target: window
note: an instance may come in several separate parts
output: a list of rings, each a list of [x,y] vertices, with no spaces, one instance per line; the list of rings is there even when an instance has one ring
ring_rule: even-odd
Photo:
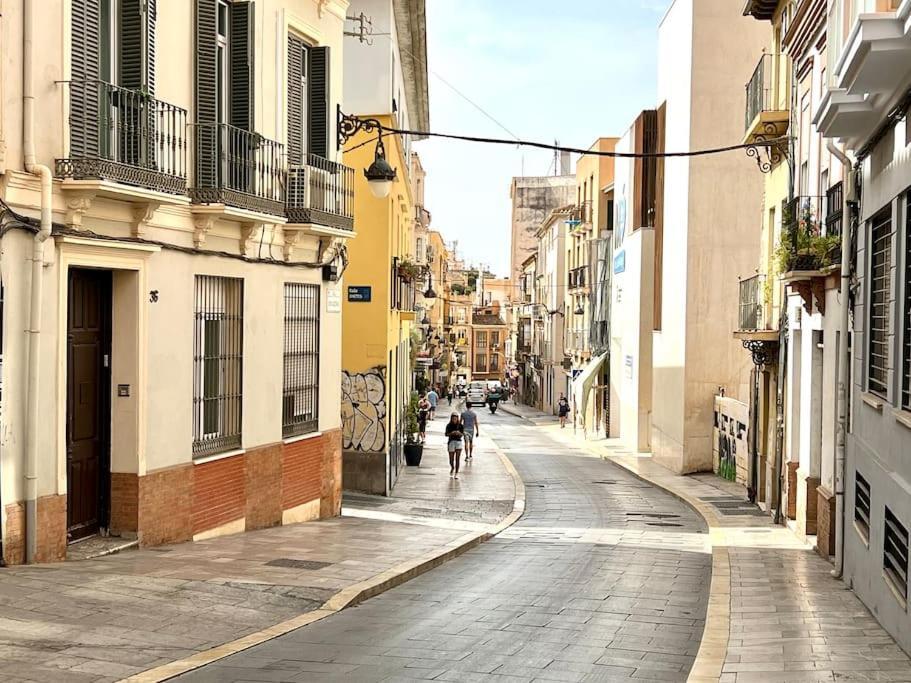
[[[903,600],[907,600],[908,544],[909,540],[907,528],[894,515],[887,506],[885,512],[884,546],[883,551],[883,567],[886,578]]]
[[[487,372],[487,357],[486,353],[478,353],[475,357],[475,366],[474,370],[479,373],[483,373]]]
[[[285,283],[284,288],[284,347],[282,405],[282,432],[285,437],[316,431],[318,426],[319,349],[320,335],[320,286],[315,284]]]
[[[477,331],[475,338],[475,345],[477,349],[487,349],[487,331]]]
[[[193,455],[199,457],[241,447],[242,402],[243,314],[243,281],[239,279],[198,275],[195,281],[193,406],[194,410]]]
[[[869,541],[870,515],[870,488],[868,483],[859,471],[855,471],[855,485],[854,518],[856,527],[861,533],[865,542]]]
[[[228,101],[230,89],[229,37],[230,29],[229,19],[230,7],[226,0],[219,0],[217,4],[216,45],[216,121],[220,123],[226,122],[229,109]]]
[[[888,390],[889,335],[890,331],[889,317],[891,264],[891,241],[892,237],[891,204],[874,216],[871,223],[870,240],[869,310],[868,319],[868,390],[886,398]]]
[[[903,302],[904,300],[904,341],[903,345],[904,367],[902,382],[902,396],[901,405],[906,410],[911,410],[911,191],[905,196],[905,268]]]
[[[495,348],[499,347],[500,340],[499,331],[491,331],[491,345]]]
[[[499,372],[499,353],[492,353],[490,357],[490,361],[489,370],[491,372]]]

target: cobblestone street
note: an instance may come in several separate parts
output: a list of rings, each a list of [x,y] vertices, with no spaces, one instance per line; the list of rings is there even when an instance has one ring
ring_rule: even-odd
[[[495,429],[495,439],[518,468],[527,488],[527,511],[519,522],[489,542],[436,569],[367,602],[186,675],[186,681],[301,681],[321,679],[363,681],[470,680],[685,680],[700,645],[708,597],[711,562],[705,525],[691,509],[654,486],[643,483],[615,465],[584,457],[514,417],[482,415],[482,433]],[[469,467],[460,481],[471,481],[473,473]]]

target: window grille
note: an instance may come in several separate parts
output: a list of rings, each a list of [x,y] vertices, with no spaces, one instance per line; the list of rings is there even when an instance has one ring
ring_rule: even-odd
[[[855,486],[854,517],[855,523],[866,541],[869,537],[870,515],[870,487],[868,483],[861,473],[856,471],[855,474]]]
[[[872,219],[870,247],[871,255],[869,285],[870,292],[868,322],[868,387],[870,391],[885,397],[887,393],[888,377],[888,357],[890,282],[892,260],[891,247],[892,229],[890,204]]]
[[[487,333],[480,331],[476,333],[475,347],[478,349],[486,349],[487,345]]]
[[[911,191],[906,196],[905,263],[905,270],[903,299],[904,303],[904,353],[904,369],[902,383],[902,407],[907,410],[911,410]]]
[[[195,281],[193,406],[194,410],[193,441],[193,457],[205,456],[241,446],[242,407],[243,315],[243,283],[242,279],[197,275]]]
[[[319,350],[320,328],[320,285],[296,283],[285,283],[284,288],[284,353],[282,426],[285,437],[316,431],[318,427]]]
[[[893,514],[887,506],[885,512],[885,527],[883,557],[883,568],[887,579],[899,594],[903,600],[907,599],[908,544],[909,540],[907,529]]]

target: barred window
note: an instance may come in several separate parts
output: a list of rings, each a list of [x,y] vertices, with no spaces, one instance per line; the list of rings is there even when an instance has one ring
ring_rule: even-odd
[[[487,349],[487,331],[480,331],[476,332],[475,339],[475,345],[476,349]]]
[[[870,487],[867,481],[859,471],[855,471],[855,489],[854,516],[855,524],[866,542],[869,538],[871,501],[871,494]]]
[[[283,436],[287,437],[316,431],[318,427],[319,348],[320,330],[320,285],[296,283],[285,283],[284,288],[284,344],[282,422]]]
[[[903,600],[907,600],[908,590],[908,553],[909,535],[907,529],[892,512],[888,506],[885,506],[885,515],[884,544],[883,553],[883,568],[887,579],[893,586]]]
[[[205,456],[241,446],[242,407],[243,315],[243,280],[214,276],[197,275],[195,281],[193,405],[194,410],[193,457]]]
[[[870,237],[870,269],[869,286],[870,292],[868,322],[868,390],[886,398],[888,385],[889,327],[890,282],[892,261],[891,246],[892,233],[891,204],[873,216]]]
[[[902,407],[906,410],[911,410],[911,191],[906,196],[906,209],[905,214],[906,218],[905,235],[905,268],[903,302],[904,300],[904,366],[902,390]]]

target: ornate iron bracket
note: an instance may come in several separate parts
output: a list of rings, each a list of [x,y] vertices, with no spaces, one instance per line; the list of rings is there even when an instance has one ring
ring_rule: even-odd
[[[360,118],[356,116],[343,114],[340,105],[337,105],[337,148],[342,148],[348,141],[352,137],[360,131],[368,132],[379,131],[380,135],[380,142],[382,137],[382,124],[378,119],[372,118]]]
[[[759,170],[763,173],[768,173],[785,158],[787,152],[786,141],[782,141],[776,123],[768,122],[763,125],[763,132],[752,136],[754,144],[745,148],[746,155],[756,160]]]
[[[769,364],[769,360],[774,357],[778,343],[777,341],[753,340],[742,340],[743,347],[751,353],[753,364],[759,367]]]

